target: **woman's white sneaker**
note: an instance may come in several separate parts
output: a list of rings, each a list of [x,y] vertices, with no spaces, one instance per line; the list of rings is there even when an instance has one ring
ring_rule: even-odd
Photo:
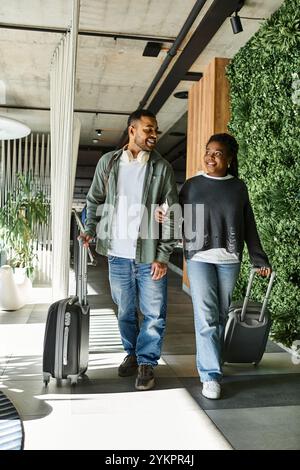
[[[219,399],[220,397],[221,391],[221,387],[219,383],[215,381],[207,381],[203,383],[202,395],[207,398],[212,399]]]

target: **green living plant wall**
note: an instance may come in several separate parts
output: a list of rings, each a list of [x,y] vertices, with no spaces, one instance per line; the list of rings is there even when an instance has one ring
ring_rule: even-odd
[[[275,341],[291,346],[295,340],[300,339],[300,312],[299,305],[300,267],[299,258],[300,236],[300,216],[299,212],[300,200],[299,180],[300,146],[300,0],[286,0],[282,5],[237,54],[226,69],[230,84],[231,114],[229,130],[237,139],[240,145],[239,154],[239,175],[247,184],[263,246],[277,275],[274,284],[269,304],[273,321],[271,335]],[[243,298],[249,274],[249,258],[245,254],[241,275],[234,294],[235,299]],[[253,286],[253,297],[261,301],[265,290],[266,282],[258,279]]]

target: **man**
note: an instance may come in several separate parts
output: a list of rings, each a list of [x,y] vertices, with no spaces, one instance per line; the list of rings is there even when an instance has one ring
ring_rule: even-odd
[[[83,237],[86,246],[94,236],[97,222],[96,211],[98,205],[103,204],[103,209],[97,235],[97,252],[108,257],[110,286],[113,300],[118,306],[118,322],[123,345],[127,355],[117,371],[121,377],[137,374],[135,385],[136,390],[149,390],[155,386],[154,369],[161,354],[162,342],[165,330],[167,293],[167,264],[176,241],[172,232],[175,225],[171,213],[158,234],[158,225],[154,218],[155,209],[159,205],[166,204],[170,207],[179,201],[172,166],[154,150],[157,140],[158,127],[155,115],[147,110],[137,110],[130,115],[128,121],[129,144],[119,151],[107,153],[99,160],[91,187],[87,196],[87,217]],[[144,320],[139,324],[137,310],[138,304]]]

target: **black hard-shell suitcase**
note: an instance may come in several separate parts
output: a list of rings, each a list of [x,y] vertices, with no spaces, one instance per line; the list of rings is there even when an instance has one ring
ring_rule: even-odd
[[[234,302],[231,304],[225,329],[223,355],[223,362],[234,363],[254,363],[256,366],[260,361],[264,353],[271,325],[271,319],[269,310],[267,308],[267,304],[275,275],[272,271],[263,303],[251,301],[249,301],[250,292],[253,282],[255,276],[256,270],[252,268],[244,301]]]
[[[89,327],[90,307],[87,302],[87,251],[83,246],[82,240],[80,241],[77,283],[76,295],[56,302],[49,307],[45,332],[43,354],[43,380],[46,387],[49,382],[51,377],[58,379],[70,379],[72,384],[76,384],[79,376],[82,376],[86,372],[88,365],[89,343]]]

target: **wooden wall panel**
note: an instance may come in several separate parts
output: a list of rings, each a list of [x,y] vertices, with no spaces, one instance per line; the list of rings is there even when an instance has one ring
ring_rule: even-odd
[[[215,110],[214,129],[214,133],[220,133],[228,131],[227,126],[230,119],[230,110],[229,83],[225,74],[225,69],[229,62],[229,59],[222,59],[220,58],[215,60]]]
[[[229,85],[225,73],[225,67],[229,64],[229,59],[223,58],[214,58],[204,71],[202,79],[193,85],[189,91],[188,108],[187,150],[186,178],[190,178],[203,168],[203,158],[206,144],[211,135],[218,133],[227,132],[227,127],[230,117],[229,94]],[[183,283],[189,287],[185,264],[184,262],[183,275]]]

